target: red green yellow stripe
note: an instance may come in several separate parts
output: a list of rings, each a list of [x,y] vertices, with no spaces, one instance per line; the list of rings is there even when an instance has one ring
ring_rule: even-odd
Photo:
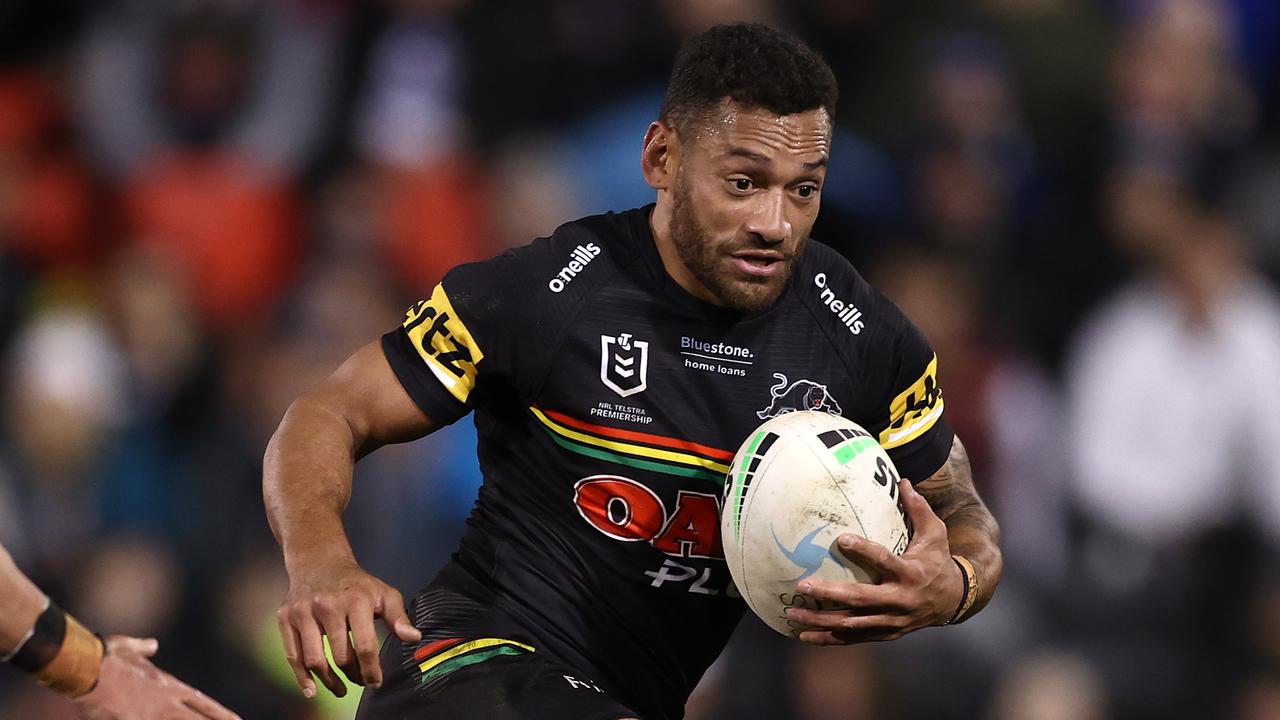
[[[419,665],[419,669],[424,675],[429,675],[432,670],[451,660],[475,651],[502,646],[509,648],[514,651],[512,654],[524,652],[537,652],[532,646],[512,640],[501,638],[481,638],[455,645],[449,649],[434,654]]]
[[[655,435],[631,430],[602,426],[579,420],[553,410],[543,410],[546,416],[564,425],[601,436],[622,440],[629,440],[681,450],[687,450],[711,458],[728,462],[733,460],[733,453],[689,441]]]
[[[448,638],[427,644],[417,649],[414,654],[415,661],[421,661],[427,657],[462,641],[462,638]]]
[[[615,463],[634,468],[684,477],[703,479],[723,484],[724,476],[699,468],[673,465],[630,457],[573,442],[558,436],[550,429],[545,429],[551,439],[564,449],[584,456]]]
[[[421,675],[420,682],[425,683],[442,676],[447,675],[464,667],[484,662],[498,656],[507,655],[519,655],[527,652],[522,649],[505,645],[485,650],[477,651],[463,656],[454,658],[442,663]]]
[[[690,477],[708,477],[721,481],[730,468],[726,463],[693,454],[623,442],[587,432],[582,432],[552,418],[537,407],[530,407],[531,411],[561,446],[583,455],[618,462],[625,465]],[[670,443],[685,442],[667,438],[662,438]],[[577,421],[578,426],[590,425]]]

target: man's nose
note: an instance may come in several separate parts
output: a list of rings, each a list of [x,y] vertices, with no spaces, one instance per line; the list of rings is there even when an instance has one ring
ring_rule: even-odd
[[[779,188],[763,194],[761,201],[748,221],[746,229],[759,237],[768,244],[776,244],[786,241],[791,235],[792,227],[786,216],[785,209],[786,201],[785,192]]]

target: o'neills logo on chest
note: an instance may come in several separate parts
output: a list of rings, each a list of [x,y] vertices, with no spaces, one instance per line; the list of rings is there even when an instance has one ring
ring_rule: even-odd
[[[827,276],[823,273],[818,273],[814,278],[815,285],[821,290],[820,297],[823,303],[848,329],[852,334],[857,335],[863,330],[865,323],[861,318],[863,314],[861,310],[852,304],[837,298],[834,291],[827,286]]]
[[[588,243],[584,245],[577,245],[571,253],[571,261],[565,266],[549,281],[548,286],[553,293],[561,293],[573,279],[596,257],[601,253],[601,249],[594,243]]]

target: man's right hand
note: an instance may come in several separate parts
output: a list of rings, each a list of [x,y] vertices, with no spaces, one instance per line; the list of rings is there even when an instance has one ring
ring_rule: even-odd
[[[206,696],[153,665],[150,660],[159,647],[154,639],[140,639],[122,636],[112,636],[106,640],[107,650],[102,662],[97,683],[93,690],[74,701],[79,707],[81,716],[87,720],[241,720],[238,716]]]
[[[379,642],[374,626],[374,617],[381,617],[387,628],[405,643],[419,642],[422,636],[407,615],[401,593],[351,562],[314,570],[291,573],[290,589],[277,613],[278,621],[287,659],[305,696],[314,697],[317,691],[312,673],[337,697],[345,696],[347,689],[325,655],[323,637],[328,636],[334,662],[352,682],[378,688],[383,680],[379,659]]]

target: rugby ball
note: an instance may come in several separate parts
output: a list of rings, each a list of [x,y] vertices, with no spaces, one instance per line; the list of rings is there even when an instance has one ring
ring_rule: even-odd
[[[735,586],[753,612],[776,631],[796,638],[803,628],[786,617],[786,608],[830,609],[818,601],[796,591],[797,582],[807,578],[856,582],[877,582],[874,571],[846,558],[837,546],[837,538],[846,531],[858,534],[901,554],[909,542],[910,533],[897,488],[899,476],[892,462],[871,432],[840,416],[817,411],[792,411],[767,420],[751,434],[737,451],[725,484],[721,525],[724,552]]]

